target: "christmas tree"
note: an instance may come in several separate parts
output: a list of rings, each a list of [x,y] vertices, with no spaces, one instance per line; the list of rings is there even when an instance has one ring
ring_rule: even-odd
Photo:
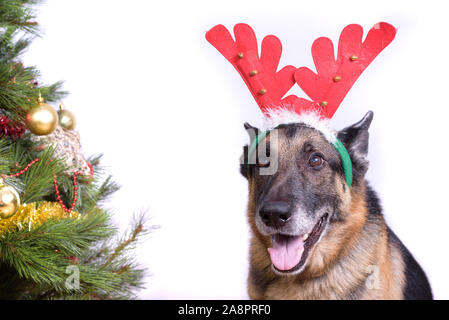
[[[141,288],[144,270],[139,268],[130,253],[146,230],[143,216],[136,217],[131,226],[130,232],[120,237],[111,221],[111,213],[102,206],[111,194],[118,190],[117,184],[107,177],[100,164],[101,156],[84,157],[81,151],[79,135],[75,130],[75,116],[69,111],[62,108],[57,112],[50,104],[59,102],[67,93],[61,90],[62,83],[45,85],[40,82],[38,69],[24,66],[19,58],[39,31],[34,9],[39,0],[0,0],[0,228],[0,299],[126,299],[134,297],[137,288]]]

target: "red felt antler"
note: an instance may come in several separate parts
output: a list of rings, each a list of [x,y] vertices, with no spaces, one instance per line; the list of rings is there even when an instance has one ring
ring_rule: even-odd
[[[314,102],[319,103],[322,108],[321,114],[327,118],[331,118],[350,89],[360,75],[374,59],[394,38],[396,33],[396,29],[388,23],[380,22],[373,27],[368,33],[364,42],[362,43],[363,28],[359,25],[353,24],[346,26],[340,35],[337,60],[334,59],[334,48],[331,40],[324,37],[319,38],[312,44],[312,53],[317,73],[316,74],[306,67],[299,68],[295,73],[295,79],[298,84],[303,90]]]
[[[311,102],[292,96],[281,99],[295,83],[294,76],[296,68],[290,65],[286,66],[277,72],[282,50],[282,46],[280,41],[277,37],[270,35],[264,38],[262,42],[260,59],[258,53],[258,49],[256,37],[254,32],[250,26],[246,24],[238,24],[234,26],[235,42],[227,29],[222,25],[218,25],[214,27],[206,33],[206,38],[236,69],[240,74],[257,102],[261,110],[265,113],[270,109],[287,107],[291,108],[293,103],[298,104],[304,103],[308,105]]]
[[[396,29],[388,23],[380,22],[370,30],[364,42],[362,43],[363,28],[359,25],[353,24],[346,27],[340,35],[337,60],[334,59],[334,48],[331,40],[325,37],[319,38],[312,44],[312,53],[317,72],[316,74],[306,67],[296,68],[289,65],[277,72],[282,50],[281,41],[276,37],[271,35],[264,38],[262,42],[262,51],[259,59],[256,37],[251,27],[246,24],[238,24],[234,26],[235,42],[227,29],[222,25],[217,25],[206,33],[206,38],[236,69],[240,74],[263,112],[268,115],[268,111],[280,108],[289,109],[299,114],[311,110],[319,113],[322,117],[331,118],[354,83],[363,71],[386,46],[395,38]],[[295,80],[312,101],[291,95],[283,99],[282,98],[294,84]]]

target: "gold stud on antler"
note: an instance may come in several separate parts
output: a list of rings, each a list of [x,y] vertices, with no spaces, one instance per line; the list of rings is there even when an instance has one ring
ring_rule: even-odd
[[[333,79],[334,82],[339,82],[341,79],[341,77],[339,76],[334,76]]]
[[[350,58],[351,61],[354,61],[358,59],[358,56],[356,55],[352,55]]]
[[[264,87],[263,89],[259,90],[259,92],[257,92],[261,95],[264,95],[267,91]]]
[[[241,51],[239,54],[238,52],[238,58],[241,59],[245,56],[244,55]]]
[[[320,101],[320,106],[324,108],[325,107],[329,104],[328,103],[327,101],[322,101],[321,103]]]
[[[258,74],[258,71],[257,70],[253,70],[250,72],[250,76],[254,76]]]

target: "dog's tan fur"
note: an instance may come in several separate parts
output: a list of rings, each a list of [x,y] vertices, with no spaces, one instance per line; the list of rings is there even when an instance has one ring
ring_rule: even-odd
[[[303,272],[296,276],[282,276],[274,273],[267,250],[271,245],[271,239],[262,235],[258,232],[254,222],[254,203],[249,203],[248,218],[253,234],[250,247],[250,262],[251,268],[248,283],[248,291],[250,299],[403,299],[404,281],[404,265],[401,254],[395,244],[388,241],[386,226],[383,218],[369,219],[364,196],[365,185],[344,192],[341,181],[335,184],[343,200],[342,209],[343,219],[332,224],[328,232],[311,252],[306,267]],[[255,198],[251,195],[252,188],[250,182],[250,199]]]

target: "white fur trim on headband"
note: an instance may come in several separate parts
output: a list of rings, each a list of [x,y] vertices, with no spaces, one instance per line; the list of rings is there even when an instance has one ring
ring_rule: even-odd
[[[272,129],[282,124],[303,123],[309,126],[322,133],[324,136],[330,143],[334,143],[337,139],[335,131],[331,129],[330,124],[330,119],[320,117],[317,113],[311,112],[299,114],[291,110],[287,109],[272,109],[265,113],[265,117],[266,116],[263,129],[268,130]]]

